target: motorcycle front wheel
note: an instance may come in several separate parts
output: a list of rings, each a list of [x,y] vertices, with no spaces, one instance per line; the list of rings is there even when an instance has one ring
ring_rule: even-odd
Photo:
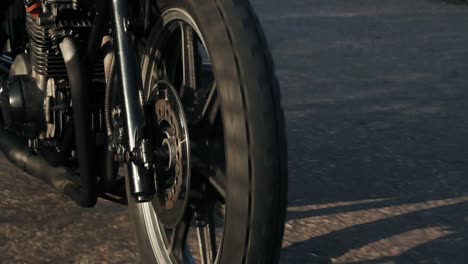
[[[155,181],[157,192],[153,202],[137,204],[130,197],[129,205],[140,252],[140,263],[278,263],[280,253],[287,200],[287,162],[284,120],[280,99],[279,85],[274,73],[272,59],[259,23],[249,2],[245,0],[209,0],[199,1],[177,0],[156,1],[162,17],[152,28],[141,56],[141,64],[147,125],[152,126],[152,146],[157,153],[164,149],[165,155],[156,166]]]

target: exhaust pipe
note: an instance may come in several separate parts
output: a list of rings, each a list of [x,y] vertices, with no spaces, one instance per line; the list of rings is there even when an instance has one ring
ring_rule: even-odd
[[[89,115],[88,110],[89,109],[87,101],[88,97],[88,86],[85,79],[87,73],[84,68],[79,54],[77,45],[73,39],[69,37],[64,37],[59,44],[59,45],[65,64],[70,85],[71,97],[73,104],[73,116],[75,132],[75,139],[77,148],[80,174],[80,201],[79,205],[83,207],[93,207],[97,201],[96,189],[97,185],[97,180],[96,176],[93,177],[92,172],[95,167],[93,161],[94,152],[90,151],[92,141],[89,133],[90,129],[88,119]]]
[[[77,184],[70,180],[71,179],[76,176],[69,170],[63,167],[53,167],[48,164],[48,162],[30,150],[23,141],[21,142],[20,138],[9,133],[3,129],[3,124],[1,124],[0,133],[0,148],[10,162],[27,173],[36,177],[49,184],[57,190],[73,199],[78,205],[83,206],[89,205],[87,199],[83,199],[81,187]]]

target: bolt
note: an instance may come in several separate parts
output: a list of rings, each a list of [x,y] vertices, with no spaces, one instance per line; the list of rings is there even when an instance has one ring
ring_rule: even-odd
[[[162,89],[161,92],[162,98],[167,101],[169,99],[168,96],[169,98],[168,94],[168,90],[166,89]]]

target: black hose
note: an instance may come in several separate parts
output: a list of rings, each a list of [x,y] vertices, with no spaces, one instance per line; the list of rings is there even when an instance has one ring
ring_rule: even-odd
[[[93,152],[90,151],[91,143],[88,115],[87,94],[86,73],[81,62],[77,46],[72,38],[66,37],[60,42],[59,46],[62,53],[66,68],[71,92],[71,97],[73,105],[73,116],[75,132],[75,138],[78,156],[80,175],[80,184],[81,188],[80,205],[84,207],[91,207],[95,205],[97,200],[96,192],[97,178],[90,173],[94,167],[93,160]]]

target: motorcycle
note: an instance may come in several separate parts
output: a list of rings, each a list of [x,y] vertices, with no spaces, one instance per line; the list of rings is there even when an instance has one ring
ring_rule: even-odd
[[[93,207],[99,198],[128,205],[142,263],[277,263],[280,254],[287,199],[287,157],[284,118],[280,100],[280,91],[266,39],[253,9],[248,0],[97,0],[2,0],[0,16],[3,26],[0,33],[0,149],[9,161],[29,174],[41,179],[83,207]],[[199,239],[195,242],[189,239],[191,233]]]

